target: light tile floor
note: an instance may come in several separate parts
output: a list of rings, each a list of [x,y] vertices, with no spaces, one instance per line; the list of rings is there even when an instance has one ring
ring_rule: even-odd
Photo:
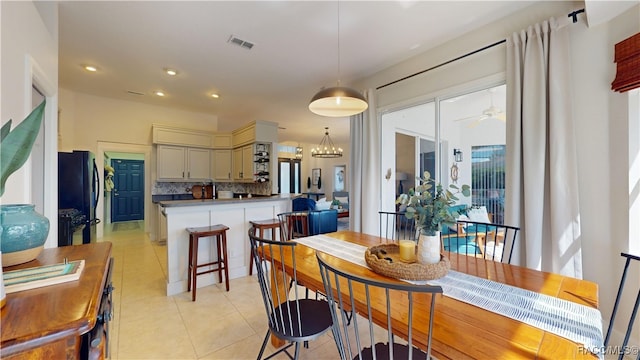
[[[166,297],[166,247],[150,240],[144,232],[144,225],[141,221],[137,226],[107,226],[104,237],[99,240],[113,242],[114,271],[112,280],[115,287],[114,297],[114,317],[110,325],[111,359],[256,359],[267,329],[266,320],[256,276],[230,280],[230,291],[226,292],[223,285],[215,285],[198,288],[197,302],[192,302],[190,292]],[[333,338],[326,334],[319,339],[309,343],[309,349],[301,349],[301,359],[339,359]],[[274,350],[270,343],[265,354],[269,354]],[[289,359],[283,353],[274,359]]]

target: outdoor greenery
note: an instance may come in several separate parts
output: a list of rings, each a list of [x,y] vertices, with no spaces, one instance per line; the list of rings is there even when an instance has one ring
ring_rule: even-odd
[[[405,216],[410,219],[416,219],[416,224],[422,233],[433,236],[445,226],[453,226],[459,214],[455,211],[451,211],[450,207],[455,205],[459,198],[456,196],[460,194],[466,197],[470,196],[471,190],[468,185],[457,186],[451,183],[446,190],[441,184],[436,184],[430,173],[425,171],[422,178],[417,177],[416,179],[420,185],[410,189],[408,194],[401,194],[396,201],[397,204],[406,205],[406,211]]]

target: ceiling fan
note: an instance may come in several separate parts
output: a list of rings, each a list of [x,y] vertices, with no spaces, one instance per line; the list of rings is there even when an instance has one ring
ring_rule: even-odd
[[[483,121],[490,118],[496,119],[505,122],[506,120],[505,111],[493,105],[493,94],[495,91],[495,89],[490,89],[486,90],[490,93],[490,105],[487,109],[483,110],[481,115],[477,115],[453,120],[456,121],[475,120],[469,124],[468,127],[474,127],[478,125]]]

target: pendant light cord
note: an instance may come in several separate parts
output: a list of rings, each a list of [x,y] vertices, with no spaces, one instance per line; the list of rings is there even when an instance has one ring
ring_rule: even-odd
[[[340,1],[337,1],[337,23],[338,51],[338,80],[337,85],[340,86],[341,74],[341,61],[340,54],[341,56],[340,39]]]

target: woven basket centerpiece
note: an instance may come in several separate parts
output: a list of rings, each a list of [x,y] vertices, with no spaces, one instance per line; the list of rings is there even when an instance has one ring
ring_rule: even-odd
[[[388,243],[368,248],[365,252],[365,260],[369,267],[375,272],[379,274],[398,279],[409,280],[429,280],[441,278],[447,274],[450,268],[450,263],[447,257],[441,255],[441,261],[435,264],[421,264],[417,262],[408,263],[400,259],[399,248],[398,244]]]

